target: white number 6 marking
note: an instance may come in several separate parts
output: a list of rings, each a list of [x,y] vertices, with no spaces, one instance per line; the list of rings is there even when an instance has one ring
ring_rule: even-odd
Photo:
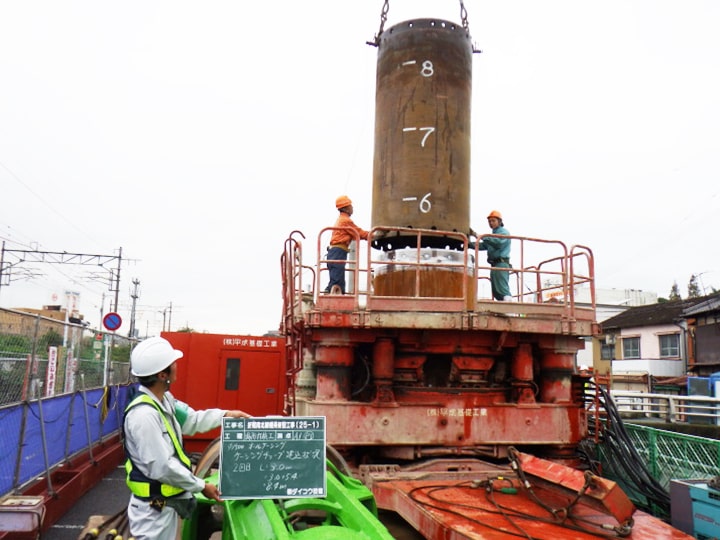
[[[430,198],[431,194],[429,191],[427,194],[423,196],[419,205],[419,208],[422,213],[428,213],[431,209],[432,205],[430,201]]]

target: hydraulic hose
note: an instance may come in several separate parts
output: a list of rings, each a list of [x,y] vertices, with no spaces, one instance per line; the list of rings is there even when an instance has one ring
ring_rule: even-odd
[[[599,439],[606,448],[611,467],[623,476],[623,480],[632,488],[645,497],[650,502],[658,506],[665,512],[669,512],[670,506],[670,497],[666,488],[650,473],[644,460],[638,452],[625,427],[623,420],[611,395],[601,386],[596,384],[595,388],[599,397],[600,404],[607,413],[607,420],[604,424]]]

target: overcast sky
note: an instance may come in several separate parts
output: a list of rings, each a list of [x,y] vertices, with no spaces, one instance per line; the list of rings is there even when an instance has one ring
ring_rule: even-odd
[[[311,242],[335,220],[334,197],[346,193],[355,201],[355,222],[369,229],[371,209],[376,49],[366,44],[378,31],[383,1],[239,2],[235,1],[48,1],[0,0],[0,236],[6,248],[114,255],[123,247],[119,311],[126,321],[119,333],[127,333],[133,278],[141,281],[136,324],[141,334],[159,332],[172,304],[171,326],[221,333],[256,334],[278,328],[281,311],[280,256],[288,234],[300,229]],[[483,52],[473,57],[471,226],[485,233],[487,211],[500,208],[510,233],[590,246],[596,257],[597,288],[640,289],[666,297],[676,280],[684,297],[691,274],[700,274],[701,288],[720,288],[720,258],[716,240],[720,222],[720,2],[692,0],[566,0],[464,0],[473,41]],[[11,283],[0,286],[0,307],[39,307],[68,290],[80,293],[80,311],[98,327],[103,294],[107,313],[110,294],[91,267],[22,264],[15,267]],[[459,1],[392,0],[385,28],[414,17],[460,21]]]

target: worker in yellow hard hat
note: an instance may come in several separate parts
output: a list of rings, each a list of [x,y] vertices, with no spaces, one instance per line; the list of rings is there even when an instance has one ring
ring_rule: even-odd
[[[353,211],[352,201],[348,196],[342,195],[337,198],[335,202],[339,215],[335,223],[327,254],[328,261],[342,261],[340,262],[328,262],[329,282],[324,293],[345,294],[345,268],[350,244],[356,237],[367,240],[369,232],[364,230],[355,224],[351,218]]]
[[[487,260],[492,268],[490,274],[492,292],[494,300],[503,301],[512,301],[509,285],[509,271],[501,269],[511,269],[510,258],[511,239],[494,236],[485,236],[477,244],[477,249],[487,251]],[[492,235],[498,235],[509,236],[509,232],[504,226],[502,215],[498,210],[493,210],[487,215],[488,224],[492,231]],[[470,247],[475,248],[475,244],[470,243]]]

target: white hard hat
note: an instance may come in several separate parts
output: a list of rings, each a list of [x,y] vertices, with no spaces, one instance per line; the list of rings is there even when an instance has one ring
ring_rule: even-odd
[[[161,337],[153,337],[145,340],[138,344],[133,350],[131,354],[131,373],[136,376],[141,377],[157,374],[165,369],[175,361],[183,356],[182,351],[174,349],[170,343],[165,339]]]

